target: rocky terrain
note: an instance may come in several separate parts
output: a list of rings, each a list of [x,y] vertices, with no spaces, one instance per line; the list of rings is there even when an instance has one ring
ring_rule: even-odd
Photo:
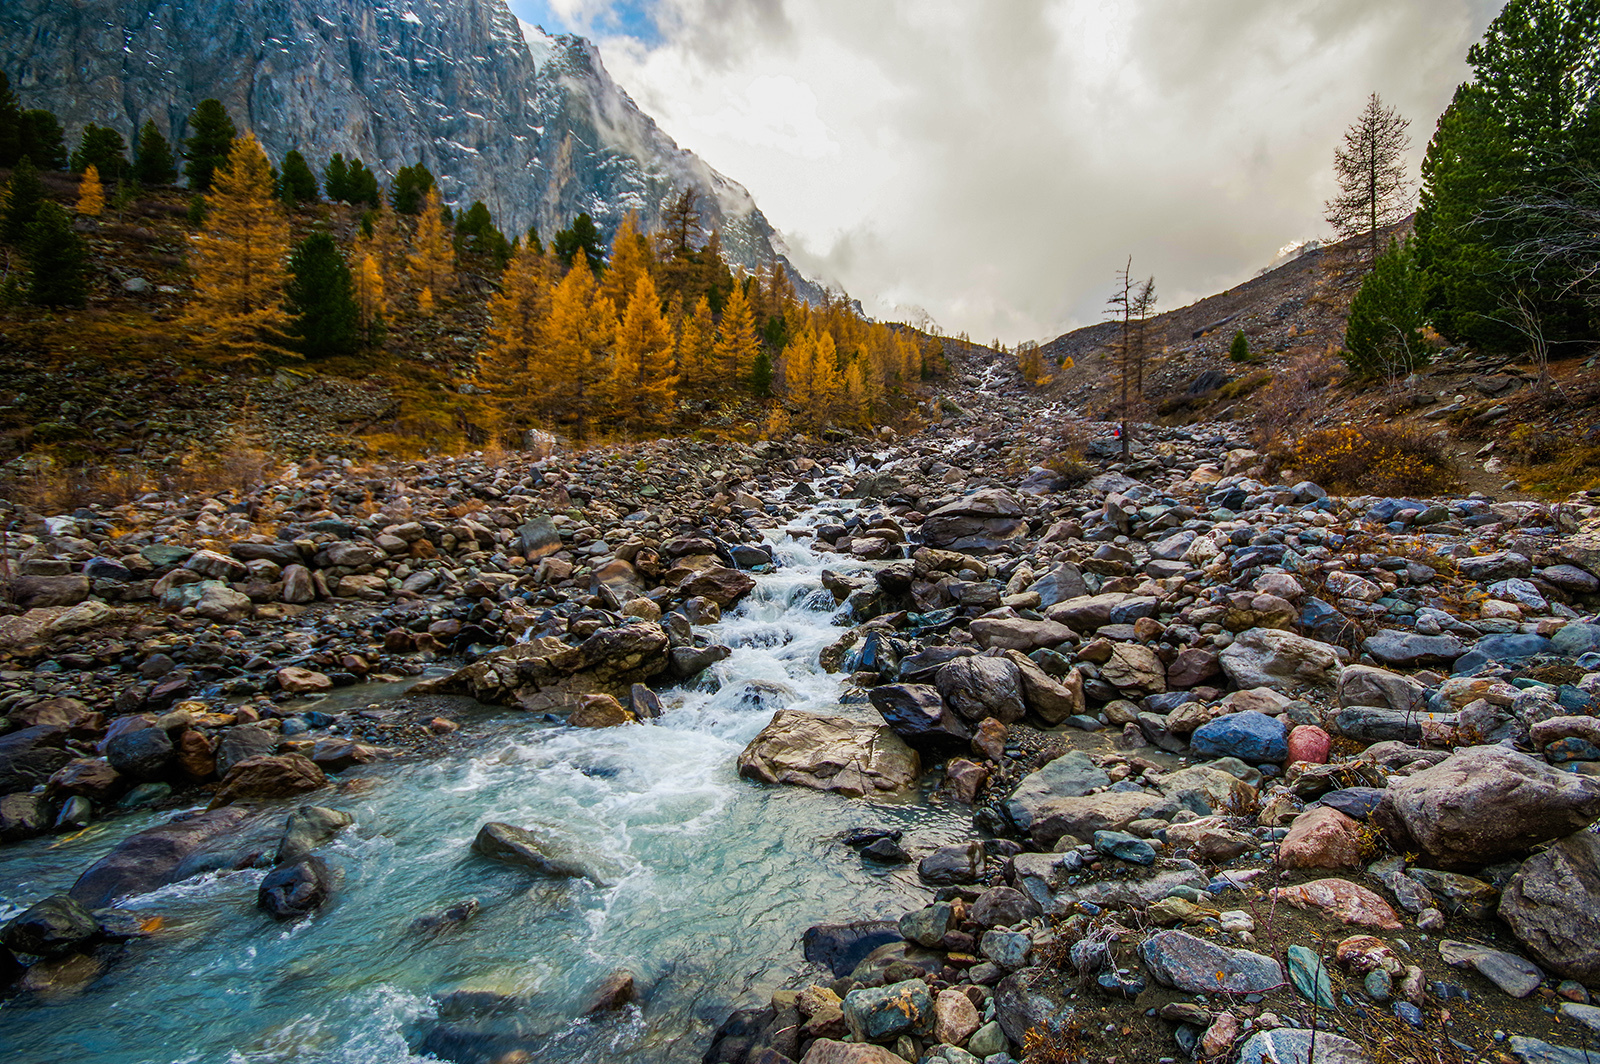
[[[938,428],[909,438],[716,444],[679,441],[551,456],[471,456],[380,468],[306,462],[277,469],[261,487],[200,497],[157,491],[126,504],[52,513],[6,504],[7,613],[0,620],[0,840],[11,843],[152,809],[194,810],[126,838],[61,894],[34,904],[0,929],[0,967],[18,1008],[93,985],[128,941],[160,930],[117,902],[216,868],[265,867],[257,904],[274,917],[311,918],[337,891],[319,850],[349,822],[338,806],[390,761],[425,759],[471,737],[470,699],[579,728],[649,727],[665,687],[694,679],[730,653],[705,635],[776,564],[769,542],[791,527],[838,560],[822,578],[850,625],[819,660],[848,681],[836,716],[781,708],[737,759],[748,785],[821,789],[861,803],[860,826],[844,840],[871,867],[914,866],[926,900],[902,915],[810,927],[785,988],[732,1014],[704,1049],[706,1061],[779,1063],[1124,1060],[1581,1060],[1600,1023],[1586,987],[1599,984],[1600,819],[1600,498],[1550,503],[1330,496],[1315,483],[1261,481],[1262,458],[1230,424],[1141,430],[1128,462],[1098,425],[1082,471],[1051,469],[1047,411],[975,365]],[[508,999],[435,1026],[427,1051],[456,1061],[537,1060]],[[481,825],[473,849],[548,877],[606,879],[609,872],[535,827],[496,821]],[[972,809],[970,839],[932,847],[879,815],[932,780],[939,803]],[[601,1012],[640,995],[622,970],[594,998]]]

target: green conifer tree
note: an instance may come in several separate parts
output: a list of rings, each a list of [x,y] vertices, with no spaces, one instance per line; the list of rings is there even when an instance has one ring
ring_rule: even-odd
[[[168,186],[176,183],[177,173],[174,156],[170,145],[152,119],[146,121],[141,128],[136,146],[133,170],[135,179],[143,186]]]
[[[318,184],[315,176],[301,153],[292,148],[285,156],[279,180],[280,190],[284,202],[291,206],[301,203],[315,203],[318,199]]]
[[[1394,379],[1409,373],[1427,363],[1430,355],[1422,339],[1424,286],[1411,241],[1401,243],[1391,240],[1386,250],[1378,256],[1352,303],[1346,328],[1344,358],[1351,369],[1362,376]]]
[[[26,249],[30,270],[29,301],[38,305],[60,307],[85,305],[87,292],[86,268],[87,253],[82,240],[73,230],[71,218],[65,209],[47,200],[39,206],[25,233]]]
[[[45,189],[29,156],[24,156],[15,166],[8,187],[4,216],[0,220],[0,237],[9,243],[20,246],[24,245],[28,226],[33,222],[40,207],[45,201]]]
[[[290,276],[285,287],[285,304],[292,317],[288,332],[297,350],[309,359],[354,354],[361,346],[360,314],[350,269],[333,238],[328,233],[314,233],[298,244],[290,255],[288,266]]]
[[[184,169],[191,190],[198,192],[210,192],[213,172],[227,160],[238,131],[223,105],[217,99],[205,99],[198,104],[188,119],[189,136],[184,141],[186,160]]]
[[[122,134],[111,128],[90,123],[85,125],[81,135],[79,147],[72,152],[70,159],[70,167],[73,172],[82,174],[91,166],[95,166],[103,183],[113,184],[125,178],[129,172],[129,164],[126,156],[127,146]]]

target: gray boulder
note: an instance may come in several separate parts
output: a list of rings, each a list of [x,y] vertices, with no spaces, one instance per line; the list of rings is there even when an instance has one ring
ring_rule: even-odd
[[[1567,837],[1525,861],[1506,886],[1500,899],[1499,914],[1530,953],[1552,971],[1590,985],[1600,981],[1600,837],[1590,831],[1581,831]]]
[[[946,703],[964,720],[975,724],[986,717],[993,717],[1005,724],[1021,719],[1025,711],[1020,673],[1016,665],[1006,658],[976,656],[956,659],[942,665],[935,675],[935,685]]]
[[[1219,658],[1224,672],[1240,688],[1272,687],[1281,691],[1304,687],[1336,688],[1342,671],[1337,651],[1333,646],[1277,629],[1254,628],[1239,633]]]

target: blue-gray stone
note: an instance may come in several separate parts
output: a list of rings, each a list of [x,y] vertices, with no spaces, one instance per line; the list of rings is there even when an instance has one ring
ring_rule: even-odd
[[[1154,934],[1140,946],[1141,958],[1158,983],[1192,993],[1224,993],[1243,994],[1263,992],[1277,988],[1285,982],[1282,967],[1271,957],[1244,950],[1227,947],[1182,931],[1168,930]]]
[[[1133,999],[1146,990],[1146,982],[1136,974],[1131,972],[1124,974],[1113,967],[1100,973],[1096,981],[1101,990],[1114,995],[1118,995]]]
[[[1368,787],[1350,787],[1328,792],[1319,799],[1320,804],[1331,807],[1354,819],[1365,821],[1385,794],[1384,789]]]
[[[1032,942],[1026,934],[999,930],[991,930],[984,933],[980,942],[979,951],[982,956],[1009,971],[1015,970],[1025,966]]]
[[[934,1015],[933,1000],[926,983],[919,978],[881,987],[862,988],[850,991],[845,997],[842,1004],[846,1024],[857,1041],[885,1041],[905,1033],[925,1032],[932,1024]]]
[[[1368,973],[1363,982],[1363,987],[1372,1000],[1380,1004],[1387,1003],[1393,997],[1393,981],[1388,972],[1378,968]]]
[[[1292,944],[1287,951],[1290,979],[1299,993],[1322,1008],[1332,1009],[1335,1005],[1330,979],[1320,956],[1305,946]]]
[[[1594,1054],[1586,1050],[1554,1045],[1532,1037],[1516,1035],[1510,1038],[1510,1047],[1514,1056],[1525,1064],[1592,1064]]]
[[[1600,651],[1600,624],[1569,622],[1555,633],[1550,640],[1555,652],[1568,657],[1576,657],[1592,651]]]
[[[1532,634],[1512,633],[1486,636],[1478,641],[1469,652],[1457,659],[1452,671],[1457,675],[1473,673],[1490,662],[1509,664],[1520,663],[1538,655],[1556,653],[1555,646],[1551,639]]]
[[[1371,1064],[1371,1059],[1356,1043],[1327,1031],[1284,1027],[1256,1032],[1240,1047],[1239,1064]]]
[[[1191,736],[1191,750],[1196,754],[1213,757],[1235,757],[1251,763],[1281,762],[1287,758],[1287,729],[1280,721],[1256,711],[1246,711],[1220,717],[1201,726]]]
[[[1145,840],[1126,832],[1106,830],[1095,831],[1093,838],[1094,849],[1099,853],[1117,858],[1131,863],[1148,866],[1153,865],[1156,858],[1156,852],[1153,846]]]

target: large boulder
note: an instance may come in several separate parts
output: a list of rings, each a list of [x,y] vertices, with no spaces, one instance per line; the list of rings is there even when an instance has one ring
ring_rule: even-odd
[[[1086,708],[1082,674],[1077,669],[1068,669],[1060,681],[1053,678],[1028,657],[1017,650],[1007,650],[1004,655],[1018,667],[1025,706],[1049,724],[1058,724],[1069,716],[1084,713]]]
[[[683,584],[680,589],[686,596],[707,598],[724,608],[734,605],[754,588],[756,582],[746,574],[738,570],[718,566],[699,572]]]
[[[49,725],[36,725],[0,736],[0,794],[24,792],[48,781],[54,773],[73,760],[73,755],[64,749],[67,737],[66,728]]]
[[[1130,691],[1139,694],[1157,694],[1167,691],[1167,679],[1165,665],[1151,648],[1137,643],[1118,642],[1112,645],[1110,658],[1099,666],[1101,679],[1122,691]]]
[[[1500,745],[1461,749],[1442,762],[1409,777],[1392,780],[1372,819],[1391,836],[1400,852],[1416,849],[1446,866],[1484,865],[1586,827],[1600,814],[1600,784],[1586,778],[1563,773],[1534,758]]]
[[[307,855],[294,862],[277,865],[262,881],[258,889],[257,906],[278,920],[301,918],[320,908],[326,902],[330,889],[330,876],[326,865],[318,857]]]
[[[1025,831],[1029,829],[1042,806],[1053,799],[1086,796],[1101,788],[1110,787],[1110,777],[1081,751],[1070,751],[1023,778],[1007,802],[1007,811],[1018,828]]]
[[[541,824],[537,831],[500,822],[488,822],[481,827],[472,844],[473,851],[487,858],[519,866],[542,876],[554,878],[586,878],[600,886],[606,886],[613,877],[610,870],[601,866],[594,856],[586,852],[578,841],[557,825]]]
[[[242,808],[234,807],[198,813],[182,814],[165,823],[137,833],[119,843],[111,852],[83,873],[68,892],[88,909],[103,908],[124,897],[146,893],[166,885],[253,859],[254,850],[248,838],[240,838],[254,814]]]
[[[1590,985],[1600,982],[1600,835],[1582,830],[1567,837],[1525,861],[1507,885],[1500,898],[1499,915],[1533,956],[1552,971]]]
[[[1133,821],[1158,817],[1170,818],[1177,810],[1177,804],[1165,796],[1148,792],[1127,792],[1108,791],[1077,797],[1052,798],[1042,802],[1033,810],[1029,833],[1035,842],[1044,847],[1051,847],[1064,836],[1070,835],[1079,840],[1090,840],[1095,832],[1104,830],[1117,831],[1125,830]]]
[[[228,771],[210,805],[213,810],[239,801],[264,801],[296,796],[318,789],[328,783],[324,771],[309,759],[299,753],[249,758],[234,765]]]
[[[970,730],[944,703],[937,689],[927,684],[891,684],[872,688],[868,693],[868,699],[896,734],[915,746],[966,746],[970,739]]]
[[[1423,709],[1427,700],[1427,689],[1415,679],[1380,668],[1363,665],[1352,665],[1344,669],[1339,681],[1338,698],[1340,707],[1381,707],[1403,712]]]
[[[1027,533],[1027,524],[1022,518],[1023,508],[1011,495],[999,489],[985,489],[937,509],[927,516],[921,527],[922,542],[931,547],[958,550],[991,550]]]
[[[176,767],[176,750],[167,732],[158,727],[147,727],[118,736],[106,743],[107,761],[115,771],[133,780],[143,782],[164,780],[171,775]]]
[[[921,775],[919,756],[887,726],[874,726],[842,718],[817,716],[793,710],[780,710],[738,757],[739,775],[765,783],[787,783],[858,797],[870,794],[900,791],[913,786]]]
[[[1141,957],[1158,983],[1190,993],[1214,993],[1241,994],[1262,993],[1283,986],[1284,975],[1281,965],[1271,957],[1244,950],[1231,948],[1182,931],[1168,930],[1154,934],[1140,946]]]
[[[1253,628],[1238,634],[1219,657],[1223,671],[1240,688],[1270,687],[1281,690],[1309,687],[1333,689],[1337,687],[1342,669],[1336,647],[1279,629]]]
[[[1280,720],[1254,710],[1224,715],[1203,725],[1194,732],[1191,738],[1192,753],[1211,758],[1232,757],[1251,763],[1282,763],[1288,756],[1287,729]]]
[[[970,631],[979,645],[986,648],[1013,649],[1028,652],[1042,647],[1051,648],[1076,639],[1075,631],[1063,624],[1049,620],[1030,620],[1022,618],[980,617],[971,622]]]
[[[986,717],[993,717],[1005,724],[1020,720],[1025,711],[1020,670],[1007,658],[975,656],[955,659],[942,665],[935,675],[935,685],[946,703],[964,720],[975,724]]]
[[[1414,667],[1433,664],[1448,664],[1465,654],[1466,647],[1457,636],[1450,634],[1433,635],[1395,630],[1382,630],[1363,640],[1362,650],[1384,664],[1405,667]]]
[[[73,950],[95,937],[99,930],[94,917],[81,903],[69,895],[57,894],[43,899],[8,922],[0,932],[0,944],[13,952],[36,956],[52,956]]]

